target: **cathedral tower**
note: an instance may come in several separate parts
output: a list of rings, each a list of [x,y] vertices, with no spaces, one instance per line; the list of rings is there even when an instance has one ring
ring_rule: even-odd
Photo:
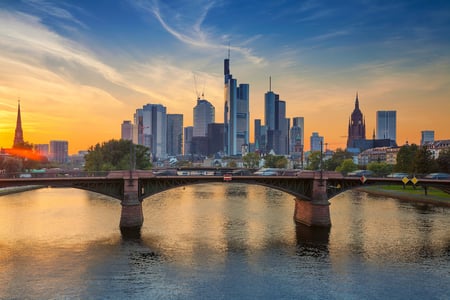
[[[22,125],[21,118],[20,105],[20,101],[19,99],[18,105],[18,109],[16,125],[15,134],[14,139],[13,148],[16,148],[21,146],[24,144],[23,135]]]
[[[354,148],[354,141],[357,140],[365,139],[366,138],[365,129],[365,120],[361,111],[359,107],[359,103],[358,94],[356,94],[355,107],[351,115],[351,117],[349,121],[348,129],[348,133],[347,148]]]

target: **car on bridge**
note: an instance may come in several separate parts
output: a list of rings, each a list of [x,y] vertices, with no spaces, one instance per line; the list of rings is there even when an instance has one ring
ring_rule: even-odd
[[[424,177],[427,179],[450,179],[450,174],[444,173],[432,173],[427,175]]]
[[[389,178],[398,178],[403,179],[401,178],[407,177],[408,179],[409,175],[408,173],[392,173],[386,176]]]
[[[369,170],[355,170],[357,171],[349,172],[347,175],[347,176],[352,177],[363,177],[361,176],[368,177],[373,176],[373,172]]]

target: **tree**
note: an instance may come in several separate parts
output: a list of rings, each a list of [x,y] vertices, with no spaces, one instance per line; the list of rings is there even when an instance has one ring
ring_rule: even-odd
[[[397,163],[394,167],[394,171],[399,172],[414,173],[414,159],[415,155],[418,150],[418,146],[414,144],[410,145],[405,145],[401,147],[397,155]]]
[[[88,153],[85,157],[85,170],[90,171],[106,171],[117,170],[142,169],[149,169],[153,166],[150,161],[150,152],[148,148],[141,145],[133,145],[131,141],[127,140],[112,140],[98,144],[89,148]]]
[[[438,170],[441,172],[450,173],[450,148],[442,150],[441,150],[437,159],[436,159]]]
[[[341,172],[345,174],[354,171],[358,169],[357,165],[353,162],[353,159],[349,158],[344,160],[343,160],[341,164],[336,169],[336,171]]]
[[[367,165],[367,170],[369,170],[373,172],[375,176],[383,177],[388,175],[388,174],[392,173],[393,167],[393,166],[384,162],[372,162]]]
[[[427,174],[433,172],[437,169],[437,164],[432,155],[431,151],[429,150],[425,147],[420,147],[416,152],[414,156],[414,162],[413,164],[414,168],[413,173],[418,174]]]
[[[260,158],[259,154],[254,152],[249,152],[251,153],[247,153],[243,158],[244,167],[253,169],[259,167]]]
[[[345,151],[340,148],[338,148],[332,156],[331,158],[324,161],[324,170],[335,171],[337,167],[341,165],[344,160],[353,158],[352,157],[352,153]]]
[[[264,157],[265,161],[264,167],[269,168],[286,168],[288,164],[288,162],[287,157],[268,154]]]
[[[321,156],[320,151],[313,151],[315,152],[311,152],[308,157],[308,164],[307,169],[310,170],[319,170],[321,161],[320,162]]]

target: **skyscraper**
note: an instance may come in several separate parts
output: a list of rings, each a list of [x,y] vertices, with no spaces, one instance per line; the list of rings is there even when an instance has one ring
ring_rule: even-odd
[[[167,114],[167,154],[172,156],[181,155],[183,154],[182,150],[183,146],[183,114]]]
[[[376,116],[376,127],[377,125],[376,138],[379,139],[389,139],[395,142],[396,142],[396,111],[377,111]]]
[[[60,140],[51,140],[49,144],[49,158],[51,161],[63,164],[68,162],[68,141]]]
[[[124,120],[121,126],[121,139],[124,140],[128,140],[132,141],[133,139],[133,125],[130,120]]]
[[[191,149],[193,134],[193,126],[188,126],[184,128],[184,155],[188,155],[192,154],[192,149]]]
[[[167,156],[166,145],[167,147],[166,136],[167,124],[166,107],[159,104],[145,104],[142,109],[137,109],[133,119],[138,132],[138,144],[143,145],[149,148],[153,158],[164,158]]]
[[[224,60],[224,87],[225,93],[224,116],[224,152],[228,155],[237,155],[241,154],[242,145],[249,145],[249,84],[241,84],[237,87],[237,80],[232,78],[232,74],[230,73],[229,64],[230,60],[228,54],[228,58]]]
[[[310,150],[311,152],[315,151],[319,151],[323,150],[323,144],[324,140],[323,136],[318,136],[320,135],[316,132],[313,132],[310,138],[310,145],[311,149]]]
[[[198,98],[197,103],[193,110],[193,119],[194,127],[193,136],[207,136],[208,124],[215,123],[215,109],[213,105],[207,100]]]
[[[16,122],[15,135],[14,137],[13,148],[16,148],[22,146],[24,143],[22,126],[21,117],[20,104],[20,100],[18,103],[17,121]]]
[[[275,93],[271,90],[271,80],[270,78],[269,91],[265,93],[265,124],[267,132],[266,139],[266,151],[269,152],[272,150],[279,155],[289,154],[289,124],[290,120],[286,118],[286,105],[285,101],[280,100],[279,95]]]
[[[349,121],[348,130],[347,148],[354,148],[355,146],[355,141],[358,140],[363,140],[366,138],[365,125],[365,120],[361,111],[359,107],[359,103],[358,94],[356,94],[355,107],[351,115],[351,117]]]

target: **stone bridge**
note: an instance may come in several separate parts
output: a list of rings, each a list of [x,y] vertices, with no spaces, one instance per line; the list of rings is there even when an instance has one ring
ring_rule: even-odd
[[[142,201],[146,198],[163,191],[178,187],[195,184],[202,184],[216,182],[222,182],[226,184],[232,182],[264,186],[283,191],[295,197],[294,220],[309,226],[327,227],[331,226],[329,203],[328,199],[346,190],[365,184],[403,184],[402,180],[397,178],[368,178],[346,177],[337,172],[304,171],[295,176],[232,176],[227,174],[222,176],[156,176],[150,171],[138,171],[121,171],[111,172],[103,176],[97,176],[41,178],[16,178],[0,179],[0,187],[32,185],[39,185],[53,187],[63,187],[83,189],[110,196],[121,201],[122,208],[120,224],[121,230],[140,230],[143,223]],[[450,192],[450,180],[421,180],[417,183],[423,187],[434,186]]]

